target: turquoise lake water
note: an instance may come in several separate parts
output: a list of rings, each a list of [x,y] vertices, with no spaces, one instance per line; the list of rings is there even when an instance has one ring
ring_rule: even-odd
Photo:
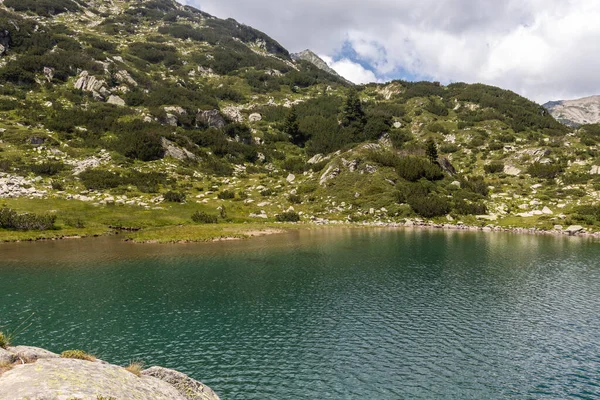
[[[9,330],[34,312],[30,327],[16,338],[17,343],[39,346],[58,352],[67,349],[84,349],[111,363],[126,364],[133,360],[177,369],[207,383],[224,399],[600,399],[600,243],[587,239],[503,234],[374,229],[323,229],[257,238],[249,241],[186,245],[137,245],[110,238],[0,245],[0,325]]]

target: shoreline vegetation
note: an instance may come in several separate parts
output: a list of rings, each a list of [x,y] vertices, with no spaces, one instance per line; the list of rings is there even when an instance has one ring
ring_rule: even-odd
[[[93,237],[116,236],[122,237],[123,241],[141,244],[183,244],[243,240],[252,238],[286,233],[291,231],[303,229],[318,229],[328,227],[351,228],[380,228],[413,229],[448,231],[497,232],[537,235],[571,236],[591,238],[600,238],[600,232],[593,232],[579,225],[565,227],[558,225],[550,229],[531,227],[509,227],[490,224],[486,225],[470,225],[459,222],[454,224],[450,223],[439,223],[416,219],[399,222],[355,222],[332,220],[328,220],[294,223],[226,223],[211,225],[184,225],[157,227],[145,229],[111,228],[102,230],[80,230],[72,229],[56,231],[27,232],[6,231],[0,233],[0,243],[10,243],[48,241],[81,239]]]

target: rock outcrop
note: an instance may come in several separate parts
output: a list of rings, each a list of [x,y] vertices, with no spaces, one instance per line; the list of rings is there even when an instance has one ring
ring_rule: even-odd
[[[219,129],[223,128],[226,124],[225,120],[219,111],[215,109],[216,110],[201,111],[197,113],[196,120],[197,124],[205,124],[209,126],[209,127],[213,127]]]
[[[16,363],[7,369],[0,369],[0,400],[20,400],[25,399],[36,400],[63,399],[96,400],[100,398],[126,400],[219,400],[218,395],[205,385],[177,371],[156,367],[143,371],[138,375],[124,368],[98,360],[92,361],[59,357],[55,354],[42,349],[21,346],[0,350],[0,359]]]

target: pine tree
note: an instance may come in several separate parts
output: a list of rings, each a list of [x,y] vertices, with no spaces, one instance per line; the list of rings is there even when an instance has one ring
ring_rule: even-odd
[[[299,124],[295,107],[292,107],[289,112],[284,123],[283,129],[284,133],[290,135],[293,143],[299,146],[304,146],[306,139],[305,135],[300,131]]]
[[[362,108],[362,104],[357,92],[355,89],[351,89],[344,105],[342,112],[342,126],[346,128],[351,128],[353,135],[357,135],[361,134],[366,124],[366,116]]]
[[[438,156],[438,150],[435,141],[431,138],[427,140],[426,145],[426,153],[427,157],[430,161],[433,164],[437,164]]]

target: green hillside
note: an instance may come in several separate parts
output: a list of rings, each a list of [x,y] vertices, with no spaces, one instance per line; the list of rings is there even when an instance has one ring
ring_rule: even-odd
[[[130,235],[147,240],[199,238],[232,234],[231,226],[260,227],[264,223],[304,221],[399,222],[421,219],[447,223],[551,228],[556,225],[580,224],[591,228],[600,225],[600,207],[594,206],[600,195],[599,127],[587,125],[575,131],[555,121],[544,108],[512,92],[484,85],[395,82],[355,87],[305,61],[293,61],[285,48],[263,33],[230,19],[222,20],[170,0],[127,1],[123,0],[5,0],[0,7],[0,202],[5,209],[0,214],[0,239],[15,239],[103,233],[119,227],[141,230]]]

